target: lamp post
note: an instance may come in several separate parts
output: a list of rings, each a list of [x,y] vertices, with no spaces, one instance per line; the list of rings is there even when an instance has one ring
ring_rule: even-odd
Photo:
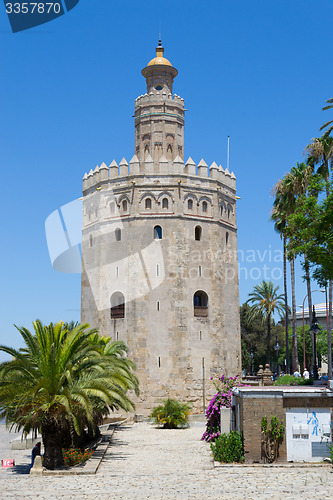
[[[279,342],[278,344],[277,331],[277,326],[275,331],[276,337],[276,343],[274,347],[274,348],[276,351],[276,356],[277,360],[276,358],[277,367],[276,374],[277,372],[277,377],[279,377],[279,367],[278,358],[278,354],[280,347]]]
[[[320,330],[315,314],[315,308],[313,305],[313,309],[312,324],[310,330],[310,331],[313,335],[314,341],[314,351],[313,370],[313,374],[314,380],[318,380],[318,375],[317,356],[316,339],[316,335]]]
[[[251,376],[253,376],[253,362],[254,354],[252,350],[252,346],[251,349],[250,355],[251,361]]]
[[[305,300],[310,295],[308,294],[304,297],[302,306],[303,312],[303,370],[304,370],[306,366],[306,362],[305,343],[305,326],[304,309]],[[311,295],[312,297],[312,293],[317,292],[325,293],[325,290],[318,290],[320,289],[311,291]],[[313,349],[312,356],[314,359],[315,355],[315,351],[314,342],[313,345]],[[327,291],[326,293],[326,311],[327,309]],[[313,330],[309,329],[312,335]],[[309,312],[309,318],[310,316],[310,310]],[[328,312],[327,314],[327,320],[328,318]],[[313,312],[314,310],[314,305],[313,307]],[[313,325],[313,320],[312,323]]]

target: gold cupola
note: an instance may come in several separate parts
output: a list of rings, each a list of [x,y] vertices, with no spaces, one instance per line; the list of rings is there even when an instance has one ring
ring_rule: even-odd
[[[166,71],[164,72],[170,73],[171,77],[174,78],[176,77],[178,73],[177,69],[173,67],[170,61],[164,57],[164,48],[162,45],[161,39],[159,39],[158,45],[156,48],[156,57],[151,60],[146,67],[142,70],[142,74],[146,79],[159,70]]]

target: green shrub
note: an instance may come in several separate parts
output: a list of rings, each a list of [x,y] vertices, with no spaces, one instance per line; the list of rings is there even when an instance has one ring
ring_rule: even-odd
[[[234,462],[244,462],[244,452],[242,439],[241,435],[237,432],[232,431],[228,434],[223,434],[216,438],[215,441],[211,443],[211,447],[215,461],[227,463]]]
[[[276,386],[292,386],[313,385],[313,379],[311,379],[311,378],[307,380],[302,378],[303,377],[295,377],[292,375],[284,375],[284,376],[277,378],[273,385]]]
[[[265,462],[272,463],[279,457],[279,447],[283,440],[285,430],[285,426],[284,421],[280,422],[279,418],[275,415],[271,416],[271,422],[269,426],[267,416],[263,417],[261,421],[261,428],[262,438],[261,442],[262,450],[262,456]]]
[[[188,404],[183,404],[175,400],[169,398],[164,401],[158,406],[154,408],[149,416],[154,419],[155,424],[161,426],[165,429],[174,429],[179,427],[182,428],[189,426],[188,421],[191,406]]]

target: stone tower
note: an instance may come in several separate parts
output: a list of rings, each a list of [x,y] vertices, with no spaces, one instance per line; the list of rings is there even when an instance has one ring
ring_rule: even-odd
[[[137,412],[146,415],[157,401],[168,396],[192,403],[194,412],[202,412],[215,391],[209,378],[216,374],[235,375],[241,371],[236,213],[236,177],[214,162],[210,167],[202,159],[198,165],[190,158],[184,164],[184,99],[172,93],[173,81],[178,72],[164,56],[164,49],[159,41],[155,56],[142,71],[147,83],[147,93],[135,100],[135,154],[129,163],[123,158],[119,165],[113,160],[109,167],[104,163],[83,178],[82,309],[82,320],[99,329],[100,333],[125,342],[129,349],[129,357],[135,361],[140,382],[140,396],[136,401]]]

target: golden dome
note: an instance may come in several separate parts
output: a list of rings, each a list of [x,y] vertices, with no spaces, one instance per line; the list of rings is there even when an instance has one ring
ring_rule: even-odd
[[[163,57],[164,51],[164,49],[161,43],[161,41],[160,39],[158,45],[156,48],[156,57],[149,62],[147,66],[160,65],[166,65],[172,67],[172,65],[170,62],[170,61]]]

